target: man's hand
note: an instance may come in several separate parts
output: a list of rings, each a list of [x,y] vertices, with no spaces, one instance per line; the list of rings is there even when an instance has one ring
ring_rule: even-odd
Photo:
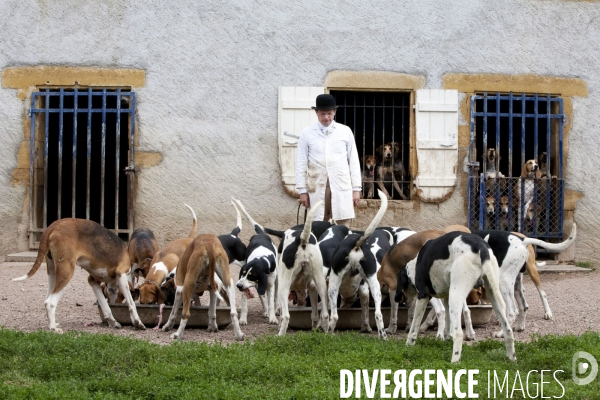
[[[361,191],[353,191],[352,194],[353,202],[353,206],[356,207],[358,205],[360,198]]]
[[[310,199],[308,193],[303,193],[299,195],[299,197],[300,203],[306,208],[310,208]]]

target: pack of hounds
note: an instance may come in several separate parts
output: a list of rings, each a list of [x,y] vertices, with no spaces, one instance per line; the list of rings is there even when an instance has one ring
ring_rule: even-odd
[[[508,177],[500,171],[499,164],[500,160],[496,148],[491,147],[486,150],[486,171],[481,173],[485,183],[484,225],[485,229],[497,229],[506,231],[517,230],[531,235],[535,232],[543,232],[548,228],[552,231],[558,228],[555,218],[556,198],[558,190],[558,182],[557,177],[551,174],[548,153],[543,151],[537,159],[530,159],[523,162],[519,177]]]
[[[172,303],[171,313],[161,330],[170,331],[178,321],[179,327],[170,337],[182,339],[192,304],[199,305],[199,295],[209,290],[208,331],[217,331],[216,308],[220,301],[228,304],[235,340],[245,340],[241,327],[247,324],[248,304],[254,289],[258,294],[269,324],[279,325],[279,335],[286,335],[290,318],[289,307],[310,305],[312,326],[325,332],[334,332],[338,321],[338,307],[351,307],[356,301],[362,309],[362,332],[370,332],[369,309],[373,306],[378,337],[384,340],[397,331],[397,312],[399,304],[410,306],[406,345],[414,345],[419,332],[438,320],[437,336],[442,339],[453,338],[452,362],[460,361],[463,337],[460,314],[464,315],[467,341],[474,338],[468,305],[488,301],[502,326],[495,337],[504,337],[507,357],[516,361],[513,332],[524,330],[528,306],[523,293],[522,274],[527,269],[537,288],[545,309],[545,319],[552,319],[552,313],[540,284],[533,245],[559,251],[568,247],[576,238],[576,224],[568,239],[561,243],[550,243],[505,231],[483,231],[471,233],[462,225],[452,225],[443,230],[414,231],[406,228],[379,226],[388,206],[387,196],[380,191],[381,204],[378,212],[364,231],[355,231],[334,222],[313,221],[313,215],[322,202],[312,206],[304,223],[282,231],[266,228],[253,219],[239,200],[231,200],[237,215],[237,225],[230,233],[222,235],[197,234],[197,219],[192,207],[193,224],[189,236],[174,241],[159,249],[150,229],[139,228],[133,234],[128,245],[112,232],[92,221],[79,219],[61,219],[50,225],[42,235],[37,258],[29,273],[13,281],[23,281],[35,274],[45,257],[47,265],[49,285],[45,303],[50,331],[62,332],[55,318],[57,304],[78,265],[89,273],[88,281],[109,326],[120,329],[120,325],[113,317],[109,303],[126,302],[134,329],[147,329],[138,316],[135,300],[142,304],[160,304],[157,329],[162,325],[163,305]],[[238,237],[242,227],[241,212],[249,221],[254,232],[247,245]],[[391,304],[390,321],[385,329],[380,305],[386,296]],[[237,283],[229,271],[232,263],[241,265]],[[243,292],[239,319],[236,305],[236,289]],[[433,305],[432,311],[421,325],[428,302]]]

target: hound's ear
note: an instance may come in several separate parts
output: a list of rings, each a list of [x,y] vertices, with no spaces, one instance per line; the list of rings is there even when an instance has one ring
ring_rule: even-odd
[[[261,296],[265,295],[267,286],[268,280],[266,273],[262,272],[259,276],[259,280],[258,284],[257,289],[258,294]]]
[[[166,294],[163,288],[157,287],[155,285],[157,300],[157,304],[162,304],[165,302],[166,298]]]
[[[541,174],[539,162],[538,163],[538,167],[536,171],[535,170],[535,175],[537,179],[542,178],[542,175]]]
[[[380,146],[376,148],[376,153],[378,154],[382,154],[383,150],[383,145]]]
[[[174,279],[170,279],[166,281],[161,285],[161,289],[163,288],[169,290],[169,289],[176,290],[177,288],[176,284]]]
[[[161,294],[160,298],[161,298],[163,303],[165,303],[168,296],[169,288],[161,286],[160,290]],[[161,304],[160,302],[159,304]]]
[[[400,302],[402,299],[402,291],[408,289],[409,284],[410,282],[407,271],[405,267],[400,270],[397,277],[397,288],[395,298],[396,302]]]
[[[140,293],[139,287],[134,289],[130,290],[133,300],[136,301],[139,299]]]
[[[528,172],[527,167],[527,160],[523,165],[521,175],[521,177],[527,177]]]
[[[394,148],[395,155],[396,154],[398,154],[400,152],[401,148],[400,144],[397,142],[393,142]]]

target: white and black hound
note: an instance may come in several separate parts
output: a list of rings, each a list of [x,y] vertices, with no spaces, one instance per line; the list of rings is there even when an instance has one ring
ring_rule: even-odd
[[[311,233],[318,239],[332,228],[337,226],[336,224],[328,221],[313,221],[311,225]],[[290,290],[289,296],[289,300],[294,301],[292,302],[300,307],[311,304],[307,302],[307,288],[300,290]],[[280,240],[277,250],[279,255],[281,255],[283,251],[285,231],[276,230],[268,228],[264,228],[265,232],[270,235],[277,236]],[[288,229],[290,230],[295,231],[303,231],[305,224],[299,224]],[[323,272],[325,277],[327,274],[327,270],[324,268]],[[314,283],[308,284],[314,288]]]
[[[219,235],[218,238],[227,254],[228,258],[230,264],[234,263],[243,267],[246,256],[246,246],[239,237],[242,227],[241,215],[235,203],[232,200],[232,204],[236,210],[237,218],[237,223],[235,228],[228,234]]]
[[[368,283],[360,274],[358,268],[351,270],[343,276],[339,286],[339,297],[341,297],[341,302],[338,308],[348,308],[352,307],[358,296],[362,309],[362,316],[361,332],[368,333],[372,331],[369,321],[369,313],[370,293]],[[364,259],[360,261],[363,271],[379,270],[384,255],[390,247],[393,242],[392,234],[385,230],[375,230],[368,239],[361,247],[364,255]],[[335,270],[342,270],[346,266],[348,257],[356,245],[356,239],[360,238],[361,234],[355,234],[351,232],[350,235],[355,235],[355,239],[350,238],[342,242],[334,256],[333,264]]]
[[[527,245],[531,244],[555,251],[563,251],[572,244],[576,237],[576,225],[574,222],[571,236],[561,243],[548,243],[538,239],[530,238],[522,238],[514,234],[503,231],[479,231],[474,233],[487,241],[498,261],[500,268],[499,282],[500,290],[506,306],[506,315],[511,326],[518,317],[514,330],[521,331],[525,330],[526,315],[528,307],[523,290],[522,277],[529,255]],[[548,305],[545,293],[538,287],[539,293],[547,315],[552,315]],[[502,337],[503,331],[497,331],[494,336]]]
[[[387,208],[388,201],[383,192],[378,191],[381,201],[380,209],[362,236],[355,233],[350,234],[343,240],[334,256],[331,272],[329,276],[329,286],[328,293],[331,310],[331,316],[328,328],[333,332],[338,320],[337,305],[337,297],[344,277],[349,274],[354,276],[358,272],[360,278],[364,279],[369,288],[375,304],[375,319],[379,335],[382,339],[386,339],[381,311],[381,290],[376,276],[377,270],[377,264],[370,249],[370,244],[366,242],[374,234],[376,226],[381,220]],[[379,242],[383,236],[376,235],[377,240],[375,243],[382,247],[384,246],[383,241]],[[381,234],[391,238],[390,233],[384,230],[379,230]],[[364,306],[363,308],[363,319],[364,317]],[[364,331],[368,329],[363,326]],[[389,240],[387,246],[389,247]]]
[[[281,320],[279,336],[285,335],[289,323],[288,296],[290,291],[302,292],[308,289],[311,300],[312,311],[311,316],[313,328],[319,326],[318,305],[318,295],[322,302],[320,324],[323,330],[327,331],[328,316],[327,297],[327,287],[323,271],[323,259],[317,243],[317,237],[311,233],[312,220],[316,211],[324,202],[320,201],[312,207],[308,213],[306,221],[302,230],[296,230],[292,229],[286,230],[282,241],[277,276],[277,296],[278,304],[281,308]],[[314,280],[314,286],[310,284]]]
[[[314,237],[319,238],[331,227],[336,225],[328,221],[313,221],[311,225],[311,232],[316,236]],[[276,236],[281,239],[283,239],[285,235],[285,231],[276,230],[268,228],[264,228],[265,233],[271,235]],[[305,224],[300,224],[288,229],[299,231],[303,231]],[[281,242],[278,249],[278,251],[281,250]]]
[[[331,268],[334,254],[345,237],[350,233],[350,229],[344,225],[333,225],[326,230],[319,238],[318,243],[323,259],[323,270],[324,276],[327,276]]]
[[[501,295],[498,281],[499,269],[496,259],[487,242],[479,236],[462,232],[452,232],[426,242],[415,259],[411,260],[398,274],[398,286],[402,287],[407,295],[418,296],[415,313],[407,339],[407,345],[414,345],[419,331],[419,326],[430,298],[434,297],[443,298],[446,311],[446,325],[445,334],[450,334],[453,339],[453,351],[451,362],[458,362],[461,358],[463,335],[461,324],[461,312],[467,296],[472,288],[482,279],[490,301],[504,333],[507,357],[511,360],[516,361],[513,332],[505,313],[505,304]],[[396,301],[402,293],[396,290]]]
[[[379,227],[375,229],[378,230],[384,230],[388,231],[392,235],[394,239],[394,243],[397,244],[399,243],[408,237],[416,233],[415,231],[408,229],[410,228],[396,227]]]
[[[269,235],[266,234],[263,227],[251,218],[239,200],[234,199],[235,202],[248,219],[253,226],[256,234],[251,237],[250,241],[245,253],[245,265],[241,268],[239,278],[237,285],[238,289],[245,293],[242,297],[240,319],[240,325],[247,325],[248,301],[248,295],[250,287],[256,287],[263,307],[265,317],[269,318],[269,324],[279,324],[275,314],[275,286],[277,263],[277,253],[276,248]]]

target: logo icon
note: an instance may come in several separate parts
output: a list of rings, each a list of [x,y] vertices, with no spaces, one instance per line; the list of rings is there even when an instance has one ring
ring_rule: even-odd
[[[583,351],[579,351],[574,354],[572,360],[572,366],[573,380],[575,384],[580,385],[586,385],[591,382],[595,379],[598,373],[598,364],[595,358],[589,353]],[[589,373],[586,377],[585,375]]]

